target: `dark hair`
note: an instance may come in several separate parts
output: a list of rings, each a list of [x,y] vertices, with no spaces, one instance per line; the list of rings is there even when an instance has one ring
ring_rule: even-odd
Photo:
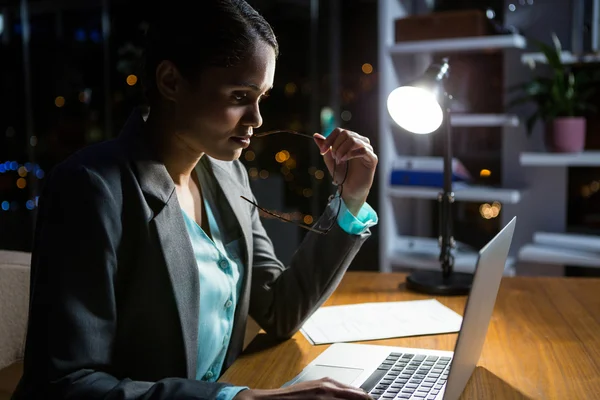
[[[229,67],[237,65],[253,50],[257,41],[262,40],[273,48],[277,58],[279,51],[276,37],[268,22],[244,0],[164,0],[151,11],[148,23],[143,63],[143,80],[147,95],[151,100],[155,94],[155,72],[159,63],[164,60],[171,60],[185,78],[192,79],[204,68],[212,66],[221,67]]]

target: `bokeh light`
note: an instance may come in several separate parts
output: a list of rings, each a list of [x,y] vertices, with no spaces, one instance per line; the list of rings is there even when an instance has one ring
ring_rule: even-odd
[[[138,79],[136,75],[132,74],[131,74],[127,76],[126,81],[127,85],[132,86],[133,86],[137,83]]]

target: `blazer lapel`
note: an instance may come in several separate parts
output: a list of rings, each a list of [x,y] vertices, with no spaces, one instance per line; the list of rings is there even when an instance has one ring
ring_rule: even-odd
[[[252,240],[252,223],[250,213],[248,212],[249,206],[240,196],[244,194],[242,185],[232,177],[232,173],[229,169],[230,166],[224,167],[217,162],[211,159],[205,155],[201,160],[204,164],[213,174],[218,186],[219,186],[236,218],[243,236],[245,250],[244,271],[244,279],[240,296],[234,317],[234,329],[226,355],[224,363],[224,368],[228,367],[242,351],[243,343],[245,334],[249,308],[253,253]],[[226,206],[220,206],[221,212],[230,214],[230,210]]]
[[[240,184],[231,177],[229,172],[205,155],[201,160],[212,172],[215,178],[217,184],[220,188],[228,202],[230,207],[236,218],[243,234],[244,244],[245,249],[244,256],[245,256],[244,265],[249,266],[252,259],[252,232],[250,216],[247,210],[249,205],[240,196],[244,194],[241,190]]]
[[[179,203],[175,195],[172,195],[169,201],[155,217],[156,230],[166,265],[169,273],[179,315],[185,350],[187,358],[187,379],[195,379],[196,371],[198,347],[197,337],[198,333],[199,305],[199,297],[200,291],[197,264],[183,218]]]
[[[198,348],[197,342],[199,310],[199,278],[197,264],[178,200],[175,191],[175,186],[163,163],[158,160],[143,135],[144,123],[140,112],[137,110],[132,113],[120,136],[131,155],[137,177],[148,206],[146,213],[150,226],[154,225],[173,290],[180,322],[187,365],[187,378],[195,380]]]

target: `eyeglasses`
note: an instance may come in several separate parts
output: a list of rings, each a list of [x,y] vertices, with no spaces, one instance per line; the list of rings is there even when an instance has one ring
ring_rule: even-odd
[[[337,186],[336,194],[330,195],[328,199],[328,207],[335,199],[337,202],[335,213],[326,213],[318,219],[316,223],[311,226],[306,224],[300,223],[287,218],[274,211],[269,210],[262,207],[255,202],[243,196],[240,197],[254,206],[264,213],[269,215],[281,221],[293,224],[309,231],[324,235],[330,232],[335,224],[339,215],[341,208],[341,198],[343,191],[343,185],[347,177],[349,165],[347,161],[342,169],[335,161],[333,167],[333,184]],[[311,135],[291,130],[272,130],[255,134],[253,138],[260,138],[279,133],[287,133],[311,139],[314,139]],[[338,172],[343,177],[338,184],[337,176]]]

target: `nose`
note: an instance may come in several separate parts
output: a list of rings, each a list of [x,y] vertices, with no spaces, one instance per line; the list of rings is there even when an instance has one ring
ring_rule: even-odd
[[[244,125],[249,126],[257,130],[263,124],[263,120],[261,115],[259,105],[257,101],[251,105],[249,105],[246,112],[244,116],[244,122],[243,120]]]

